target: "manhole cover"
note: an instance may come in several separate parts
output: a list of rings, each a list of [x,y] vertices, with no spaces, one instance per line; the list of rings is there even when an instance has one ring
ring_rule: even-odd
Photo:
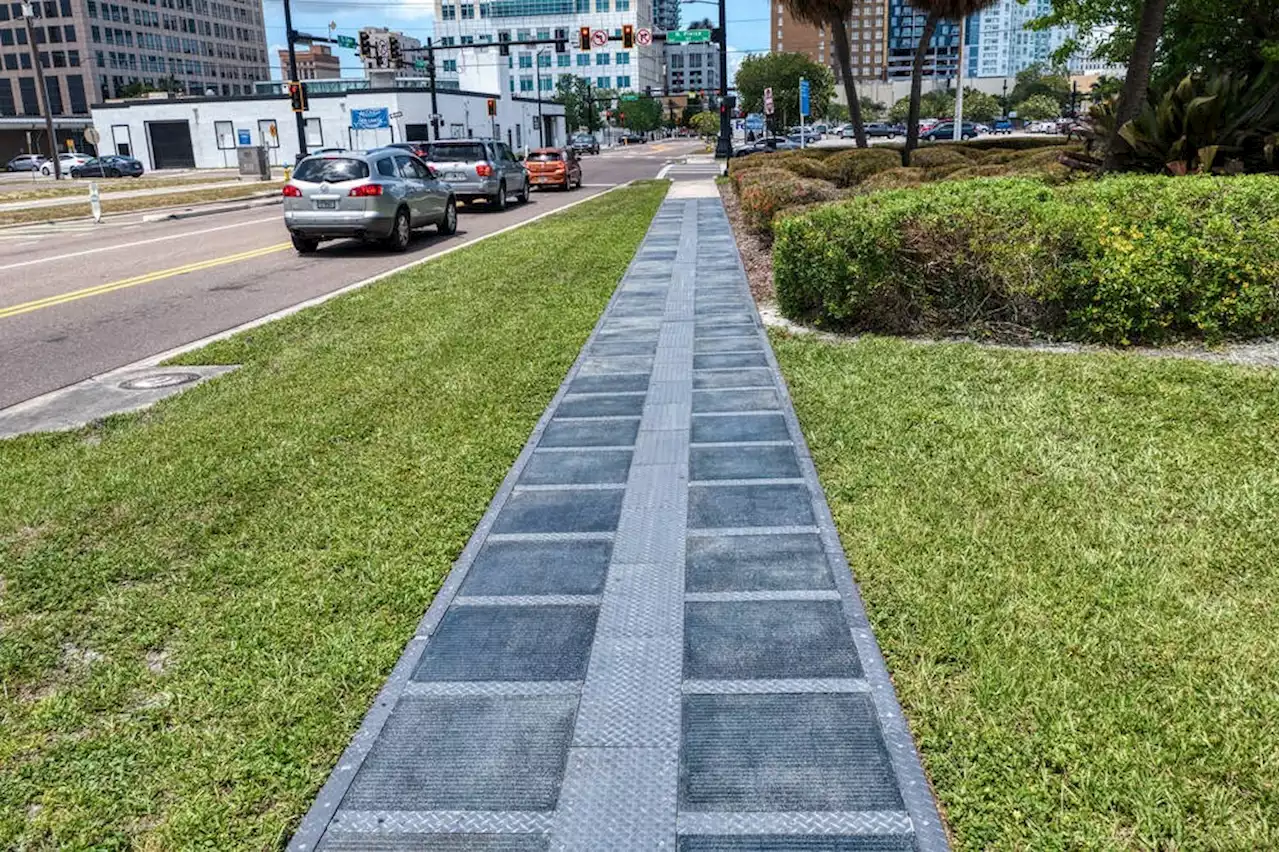
[[[195,381],[200,378],[199,374],[183,372],[172,372],[159,374],[132,379],[121,383],[119,387],[126,390],[153,390],[177,386]]]

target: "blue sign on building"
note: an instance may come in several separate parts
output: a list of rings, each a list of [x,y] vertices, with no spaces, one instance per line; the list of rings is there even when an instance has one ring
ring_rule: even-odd
[[[250,130],[246,129],[237,129],[237,144],[240,146],[248,146],[252,145],[252,139]]]
[[[388,108],[351,109],[351,129],[376,129],[389,127],[389,112]]]
[[[810,86],[808,80],[801,78],[799,82],[800,112],[801,116],[807,117],[810,113]]]
[[[745,122],[745,129],[754,132],[762,132],[765,128],[765,120],[763,115],[754,113],[746,115]]]

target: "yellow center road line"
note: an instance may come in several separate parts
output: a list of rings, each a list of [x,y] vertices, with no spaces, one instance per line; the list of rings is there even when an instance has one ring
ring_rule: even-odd
[[[278,252],[291,247],[291,243],[285,242],[265,247],[154,272],[135,277],[107,283],[8,307],[0,307],[0,319],[118,290],[165,279],[176,276],[251,259]]]

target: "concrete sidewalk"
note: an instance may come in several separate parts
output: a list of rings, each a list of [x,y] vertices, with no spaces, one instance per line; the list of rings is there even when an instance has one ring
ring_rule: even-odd
[[[290,850],[680,850],[686,852],[946,849],[945,835],[847,565],[786,390],[751,299],[727,219],[712,182],[676,183],[593,335],[544,415],[362,725],[290,844]]]

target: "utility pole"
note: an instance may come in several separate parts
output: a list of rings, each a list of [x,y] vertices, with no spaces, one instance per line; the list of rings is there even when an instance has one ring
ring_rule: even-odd
[[[49,150],[49,157],[53,165],[55,180],[61,179],[61,169],[53,124],[51,108],[33,26],[34,10],[34,3],[23,3],[22,10],[33,65],[36,73],[37,93],[44,119]]]
[[[440,141],[440,118],[437,95],[436,69],[435,56],[432,37],[427,37],[426,42],[428,72],[432,114],[431,121],[433,141]]]
[[[287,47],[290,70],[290,80],[298,82],[298,86],[302,86],[299,76],[296,53],[294,44],[296,33],[293,29],[291,15],[290,0],[282,0],[286,31]],[[295,115],[298,144],[298,152],[295,160],[295,164],[307,155],[306,128],[304,113],[296,110]]]
[[[726,0],[718,0],[720,45],[719,69],[720,127],[715,156],[727,159],[732,156],[732,144],[730,118],[727,106],[728,87],[727,72],[727,25]]]
[[[953,126],[953,141],[963,141],[963,69],[964,55],[965,21],[962,16],[960,23],[959,38],[957,53],[956,84],[956,93]]]

